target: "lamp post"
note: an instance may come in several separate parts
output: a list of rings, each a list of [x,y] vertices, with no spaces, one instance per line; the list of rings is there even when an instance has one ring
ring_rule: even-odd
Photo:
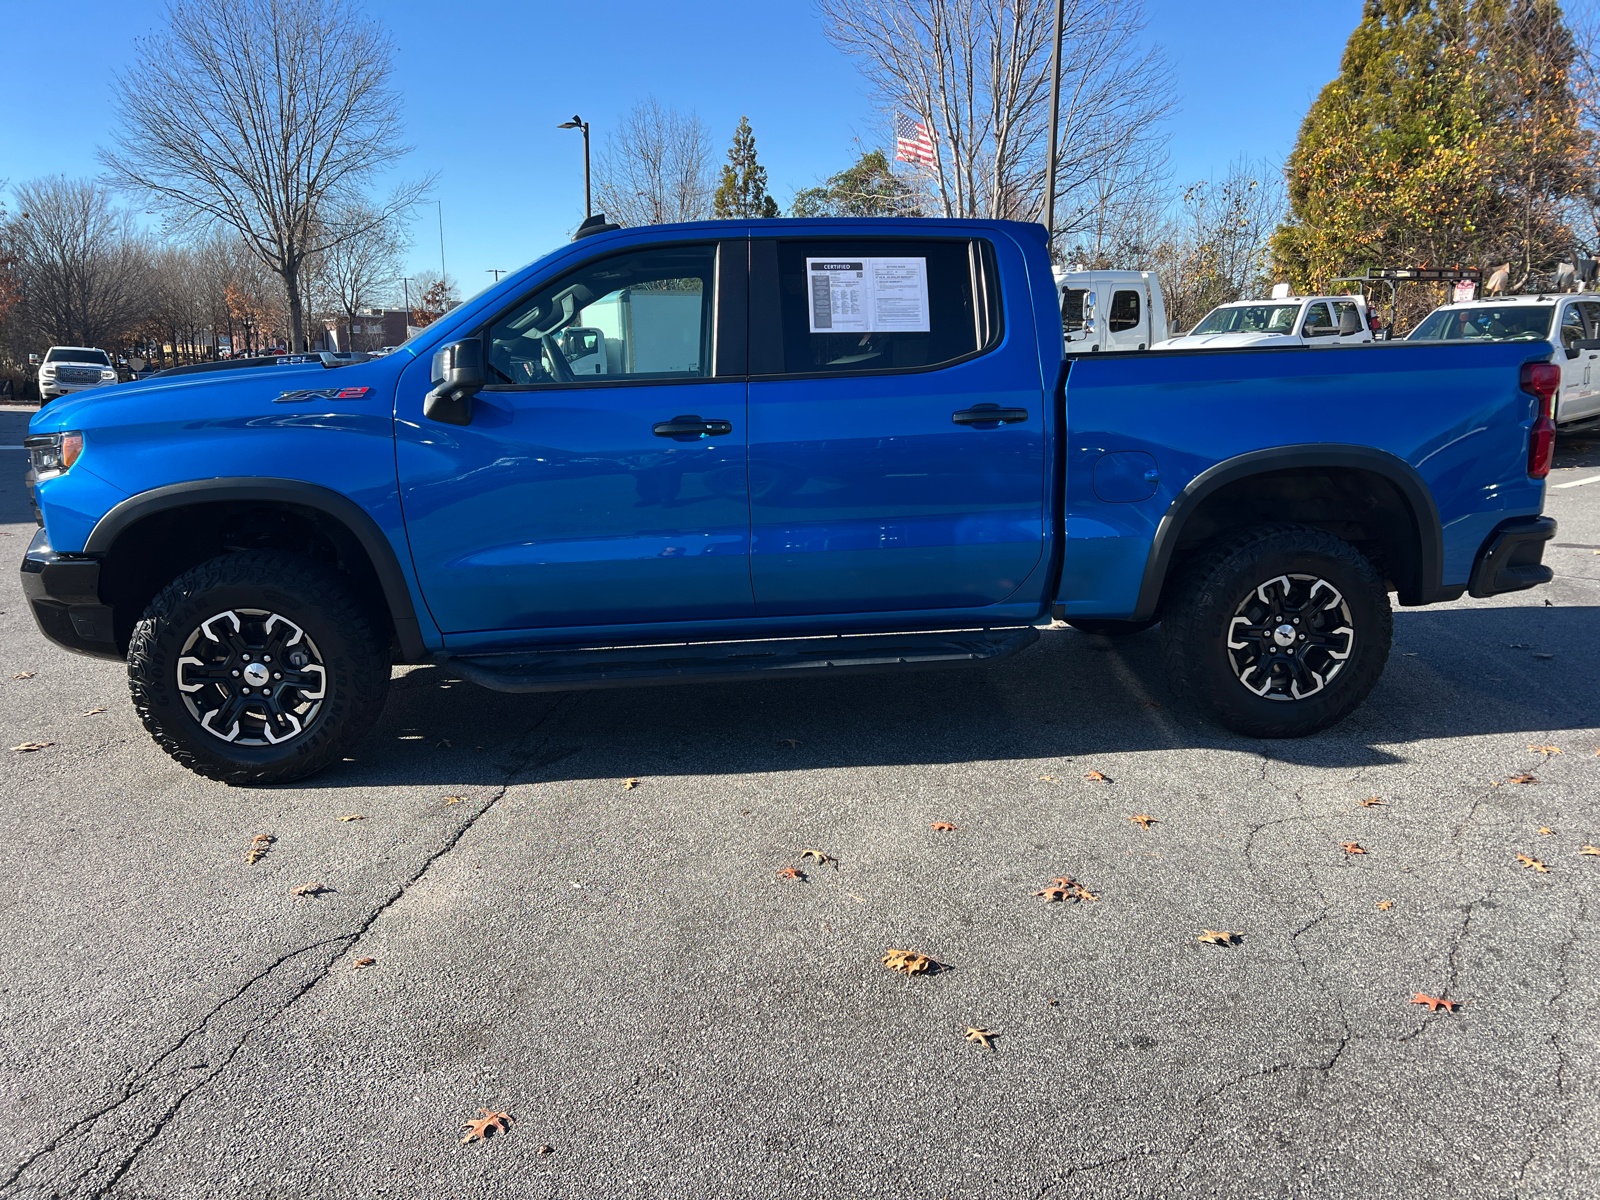
[[[576,113],[570,121],[561,123],[557,128],[564,129],[581,129],[584,141],[584,174],[585,196],[585,219],[592,215],[589,123],[584,121]]]
[[[409,298],[409,278],[403,278],[402,280],[405,302],[407,333],[409,339],[409,328],[412,323],[412,315],[411,304]]]
[[[1047,250],[1053,258],[1054,212],[1058,150],[1058,134],[1061,74],[1061,48],[1064,0],[1056,0],[1051,62],[1050,115],[1044,206],[1044,222],[1047,232]]]

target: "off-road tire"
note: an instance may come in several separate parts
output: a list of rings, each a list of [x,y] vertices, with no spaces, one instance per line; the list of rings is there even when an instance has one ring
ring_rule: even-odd
[[[188,570],[155,596],[134,628],[127,657],[133,704],[150,735],[176,762],[201,775],[236,786],[285,782],[310,776],[350,750],[368,733],[383,709],[391,673],[387,642],[347,581],[337,571],[305,558],[273,551],[251,551],[224,555]],[[324,672],[323,696],[302,730],[273,745],[232,744],[201,725],[180,689],[180,661],[186,644],[203,625],[233,610],[267,611],[300,628],[315,648]],[[227,632],[228,623],[212,627]]]
[[[1362,703],[1381,676],[1391,647],[1393,617],[1382,575],[1356,547],[1328,533],[1303,525],[1259,526],[1219,540],[1192,560],[1164,606],[1161,629],[1164,657],[1171,685],[1178,695],[1231,730],[1256,738],[1303,737],[1336,724]],[[1236,655],[1248,657],[1250,650],[1230,651],[1229,644],[1242,606],[1279,577],[1323,580],[1340,594],[1348,612],[1353,644],[1344,645],[1348,657],[1317,691],[1299,698],[1267,699],[1241,680]],[[1266,679],[1266,673],[1251,673],[1251,681]]]
[[[1158,623],[1159,617],[1140,621],[1085,618],[1083,619],[1068,619],[1067,624],[1076,629],[1087,634],[1107,636],[1125,636],[1140,633],[1153,627]]]

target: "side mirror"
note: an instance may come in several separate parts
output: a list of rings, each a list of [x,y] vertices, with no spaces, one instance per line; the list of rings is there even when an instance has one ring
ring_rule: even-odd
[[[1361,319],[1357,310],[1352,306],[1341,309],[1338,325],[1339,336],[1346,336],[1359,332],[1362,327]]]
[[[431,420],[463,426],[470,424],[472,417],[472,399],[484,385],[481,342],[477,339],[463,339],[440,348],[433,357],[430,379],[434,386],[424,400],[423,413]]]
[[[1178,319],[1174,319],[1169,322],[1169,331],[1170,335],[1175,337],[1180,335],[1181,331],[1181,324]]]
[[[36,353],[30,353],[28,356],[28,362],[30,366],[38,366],[40,363],[40,355]]]

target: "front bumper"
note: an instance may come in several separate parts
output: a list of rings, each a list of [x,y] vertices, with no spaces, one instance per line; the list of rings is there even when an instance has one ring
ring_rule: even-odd
[[[122,660],[115,638],[112,609],[100,601],[98,590],[100,563],[92,558],[57,554],[49,545],[46,529],[40,528],[30,543],[21,567],[21,586],[41,632],[50,640],[68,650],[96,657]]]
[[[1478,553],[1470,578],[1468,591],[1471,596],[1480,598],[1527,589],[1550,581],[1553,577],[1552,569],[1542,564],[1543,546],[1556,534],[1557,522],[1549,516],[1515,517],[1498,524]]]

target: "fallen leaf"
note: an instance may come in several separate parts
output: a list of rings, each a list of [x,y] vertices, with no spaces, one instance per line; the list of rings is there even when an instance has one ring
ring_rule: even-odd
[[[444,802],[445,806],[455,805],[461,802],[465,798],[458,796],[444,797]]]
[[[1525,868],[1534,870],[1541,873],[1549,873],[1549,868],[1539,860],[1525,854],[1519,853],[1516,857],[1517,862]]]
[[[1506,782],[1516,784],[1534,784],[1538,782],[1535,776],[1527,774],[1509,777]]]
[[[35,677],[36,672],[23,672],[21,673],[17,673],[12,676],[13,680],[26,680]]]
[[[263,843],[270,844],[276,841],[275,835],[268,833],[261,833],[252,837],[252,843]]]
[[[965,1038],[970,1043],[975,1043],[987,1049],[994,1049],[989,1039],[996,1036],[995,1032],[979,1027],[967,1027]]]
[[[342,822],[351,822],[365,819],[365,816],[361,814],[350,814],[337,818]]]
[[[1099,897],[1070,877],[1057,877],[1051,881],[1049,887],[1042,891],[1033,894],[1038,895],[1044,895],[1048,892],[1060,891],[1070,893],[1062,899],[1097,901]]]
[[[275,836],[269,833],[262,833],[254,836],[251,840],[251,844],[243,860],[248,864],[254,864],[266,856],[269,848],[275,841]]]
[[[788,866],[778,872],[778,877],[784,879],[791,879],[805,882],[806,876],[804,872],[793,866]]]
[[[25,742],[12,747],[12,751],[18,753],[26,753],[39,751],[54,745],[53,741],[44,741],[42,742]]]
[[[1139,824],[1142,829],[1148,830],[1153,823],[1157,823],[1158,819],[1146,814],[1136,814],[1127,818],[1130,822]]]
[[[1064,901],[1075,898],[1072,894],[1071,889],[1063,887],[1048,887],[1032,894],[1037,897],[1044,897],[1047,903]]]
[[[630,778],[623,781],[624,790],[632,790],[639,786],[642,781],[637,778]]]
[[[1387,911],[1393,907],[1393,901],[1386,900],[1377,903],[1376,908],[1380,911]]]
[[[476,1120],[470,1120],[462,1126],[469,1131],[462,1140],[463,1145],[474,1139],[487,1140],[491,1133],[506,1132],[512,1119],[509,1113],[492,1111],[484,1108],[480,1108],[483,1118]]]
[[[831,863],[837,868],[837,860],[819,850],[813,849],[806,849],[801,852],[799,857],[803,861],[810,860],[820,866]]]
[[[1377,797],[1371,797],[1361,801],[1359,806],[1364,807],[1387,806],[1387,802]]]
[[[1440,997],[1434,997],[1418,992],[1410,1002],[1414,1004],[1427,1004],[1430,1013],[1435,1012],[1442,1008],[1448,1012],[1452,1012],[1460,1005],[1460,1001],[1450,1000]]]
[[[1537,832],[1542,835],[1553,835],[1556,831],[1549,827],[1540,827]]]
[[[321,883],[314,883],[303,885],[290,889],[290,895],[298,897],[315,896],[326,890]]]
[[[79,714],[80,716],[84,717],[101,714],[109,710],[104,707],[96,707]]]
[[[905,974],[909,977],[920,974],[932,972],[937,964],[931,958],[918,952],[894,949],[889,949],[882,958],[883,964],[891,970]]]
[[[1037,778],[1041,781],[1050,782],[1058,782],[1057,777],[1046,775],[1042,775]]]
[[[958,827],[949,822],[940,821],[931,823],[930,828],[935,831],[945,832],[946,831],[957,831]]]
[[[1578,853],[1581,855],[1600,855],[1600,847],[1588,844],[1583,845]]]
[[[554,1148],[547,1144],[543,1144],[538,1149],[537,1153],[542,1156],[554,1153]]]
[[[1109,777],[1097,770],[1091,770],[1084,775],[1085,781],[1106,782],[1110,782]]]
[[[376,964],[376,959],[372,957],[366,957],[354,961],[352,965],[353,970],[372,966]]]
[[[1205,929],[1197,939],[1199,942],[1221,946],[1234,946],[1241,940],[1242,934],[1233,932]]]
[[[796,749],[803,743],[796,739],[788,738],[777,739],[778,744],[786,744],[792,749]]]
[[[1561,753],[1560,749],[1553,745],[1537,746],[1531,744],[1528,748],[1530,752],[1539,753],[1547,756]]]
[[[1368,853],[1365,849],[1355,842],[1340,843],[1342,850],[1347,854],[1360,855],[1364,855]]]

